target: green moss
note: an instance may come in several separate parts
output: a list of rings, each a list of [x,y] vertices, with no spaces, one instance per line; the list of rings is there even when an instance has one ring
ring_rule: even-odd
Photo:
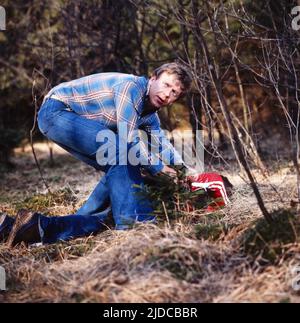
[[[64,206],[68,206],[71,204],[75,206],[77,199],[73,192],[69,188],[65,188],[54,192],[44,194],[40,194],[25,198],[23,201],[19,201],[13,204],[17,210],[23,208],[38,212],[45,212],[49,208],[53,207],[57,205]]]
[[[36,248],[29,249],[29,253],[33,256],[36,261],[45,261],[46,263],[50,263],[58,261],[77,258],[85,256],[95,247],[95,240],[83,238],[83,239],[78,238],[78,239],[65,242],[59,242],[55,244],[46,245]]]
[[[86,302],[86,296],[80,293],[73,293],[71,296],[71,300],[72,299],[76,302],[74,303],[79,303]]]
[[[284,298],[279,301],[279,303],[291,303],[291,302],[290,298],[286,297],[288,298]]]

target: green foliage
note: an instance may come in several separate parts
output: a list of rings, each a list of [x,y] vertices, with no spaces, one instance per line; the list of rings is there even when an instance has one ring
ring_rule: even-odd
[[[300,218],[288,210],[278,210],[272,214],[274,221],[270,224],[263,218],[256,220],[253,224],[243,235],[241,239],[242,247],[244,252],[258,259],[262,263],[273,263],[283,255],[288,244],[299,242],[300,230]]]
[[[228,232],[228,228],[226,224],[225,223],[213,224],[206,224],[200,223],[202,224],[196,224],[194,227],[196,238],[198,239],[213,240],[213,241],[218,239],[221,235],[221,234],[225,234]]]
[[[2,167],[3,171],[5,168],[11,165],[9,161],[9,158],[11,154],[12,149],[13,149],[19,145],[23,137],[24,133],[21,131],[17,129],[11,128],[5,128],[0,126],[0,172]]]
[[[223,237],[231,231],[235,226],[234,224],[228,224],[226,220],[224,220],[224,213],[220,210],[221,211],[216,211],[208,214],[204,214],[204,216],[199,217],[196,224],[193,227],[193,232],[194,236],[198,239],[202,239],[211,241],[215,241]]]
[[[15,148],[19,144],[23,134],[21,134],[19,130],[11,128],[6,128],[0,127],[0,151],[3,152],[9,151],[10,148]]]
[[[199,190],[191,193],[184,183],[184,179],[180,173],[178,173],[178,177],[175,178],[165,174],[160,174],[153,177],[146,177],[145,180],[146,188],[145,192],[152,202],[159,221],[160,220],[165,221],[167,215],[169,220],[173,220],[184,215],[185,212],[191,211],[191,206],[194,209],[201,209],[208,205],[210,201],[205,191]]]

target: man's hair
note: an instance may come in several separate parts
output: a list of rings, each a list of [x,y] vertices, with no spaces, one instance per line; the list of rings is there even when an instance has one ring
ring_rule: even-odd
[[[187,68],[180,64],[176,62],[171,62],[173,63],[168,63],[164,64],[157,68],[153,71],[153,76],[157,77],[158,79],[160,75],[165,72],[169,74],[173,74],[177,75],[178,80],[180,81],[184,88],[183,92],[187,92],[191,87],[192,81],[192,77],[191,73],[187,70]]]

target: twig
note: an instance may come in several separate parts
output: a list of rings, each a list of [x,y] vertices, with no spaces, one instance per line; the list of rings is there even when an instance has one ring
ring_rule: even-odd
[[[165,214],[167,220],[168,228],[170,228],[170,223],[167,211],[164,201],[162,201],[162,203]]]
[[[32,92],[32,94],[34,102],[34,109],[35,107],[34,113],[34,117],[32,129],[30,131],[30,142],[32,151],[36,165],[39,171],[40,176],[43,182],[49,193],[51,193],[51,192],[50,188],[45,179],[43,175],[42,170],[38,161],[35,151],[33,141],[33,133],[36,127],[36,125],[38,106],[36,96],[35,94],[34,96],[34,91],[35,81],[33,81]]]

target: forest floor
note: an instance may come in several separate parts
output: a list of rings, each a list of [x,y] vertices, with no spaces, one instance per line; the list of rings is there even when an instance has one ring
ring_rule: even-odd
[[[267,208],[274,218],[274,222],[270,227],[262,217],[251,189],[240,177],[236,169],[220,166],[209,169],[226,175],[235,186],[230,205],[217,212],[206,214],[201,210],[186,212],[180,217],[162,213],[158,225],[144,224],[127,231],[116,231],[110,228],[95,236],[49,245],[20,246],[9,250],[5,243],[0,245],[0,265],[5,268],[7,279],[7,290],[0,293],[0,302],[172,302],[300,302],[300,296],[300,239],[300,222],[295,205],[292,201],[297,198],[296,177],[292,163],[279,161],[272,164],[271,173],[267,179],[255,170],[256,177]],[[35,144],[38,157],[52,193],[48,193],[40,178],[29,146],[16,150],[13,161],[16,166],[14,170],[3,175],[0,180],[0,211],[13,215],[21,208],[28,208],[50,215],[61,215],[72,214],[85,200],[102,175],[98,172],[71,157],[58,148],[54,147],[54,165],[49,164],[49,150],[46,143]]]

